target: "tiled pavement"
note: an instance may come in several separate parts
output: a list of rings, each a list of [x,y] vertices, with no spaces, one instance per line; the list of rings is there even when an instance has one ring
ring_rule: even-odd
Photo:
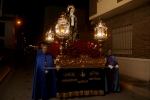
[[[30,59],[24,67],[20,67],[19,69],[15,70],[11,70],[5,79],[0,84],[0,100],[31,100],[32,89],[33,73],[34,60],[32,58],[32,60]],[[148,92],[146,92],[142,94],[136,92],[139,92],[139,88],[137,91],[133,91],[134,89],[136,87],[140,87],[146,90],[148,90],[147,87],[150,86],[149,84],[142,81],[137,81],[135,78],[134,80],[128,77],[120,75],[120,80],[122,81],[121,85],[127,88],[129,89],[126,89],[121,89],[123,90],[119,93],[111,93],[107,94],[104,96],[85,97],[81,98],[77,98],[69,99],[70,100],[94,100],[121,100],[150,100],[150,98],[147,97],[147,95],[142,95]],[[53,98],[52,100],[58,100],[54,98]],[[142,85],[140,85],[136,84],[138,83]],[[130,89],[131,91],[127,90]]]

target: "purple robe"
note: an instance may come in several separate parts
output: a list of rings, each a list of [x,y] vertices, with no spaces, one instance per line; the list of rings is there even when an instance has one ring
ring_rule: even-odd
[[[111,56],[106,56],[107,61],[105,67],[106,65],[106,69],[105,82],[105,92],[119,92],[120,91],[119,80],[119,69],[114,67],[117,65],[118,65],[118,63],[116,59],[113,55],[109,55]],[[113,67],[113,69],[111,69],[107,66],[112,65]]]
[[[106,66],[105,64],[106,67],[110,65],[114,66],[118,65],[118,63],[116,59],[113,55],[108,56],[106,57],[107,59]]]

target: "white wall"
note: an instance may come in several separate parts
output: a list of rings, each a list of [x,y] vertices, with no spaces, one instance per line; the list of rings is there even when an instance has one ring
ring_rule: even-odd
[[[5,48],[11,48],[9,47],[13,46],[13,30],[12,23],[11,22],[7,23],[9,22],[5,22]],[[9,23],[10,23],[10,24],[9,25]]]
[[[15,46],[14,45],[13,36],[13,28],[12,24],[13,26],[12,22],[7,21],[6,23],[5,21],[5,32],[4,37],[0,37],[0,39],[3,39],[4,41],[4,48],[8,48],[11,49],[11,47]]]
[[[150,80],[150,59],[133,58],[120,57],[116,57],[116,58],[118,61],[120,67],[119,68],[120,74],[126,75],[140,79],[148,81]]]
[[[117,0],[110,0],[112,1],[108,0],[99,0],[101,1],[97,2],[97,13],[89,17],[90,20],[92,20],[96,18],[97,20],[97,18],[101,18],[106,19],[120,14],[136,8],[141,6],[150,1],[148,0],[123,0],[117,3]]]

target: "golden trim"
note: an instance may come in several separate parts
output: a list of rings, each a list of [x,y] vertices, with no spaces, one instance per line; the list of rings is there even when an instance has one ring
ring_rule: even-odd
[[[78,98],[79,94],[79,91],[73,91],[73,96],[77,96]]]
[[[66,77],[72,76],[75,77],[75,72],[70,72],[62,74]]]
[[[90,95],[90,91],[88,90],[84,90],[84,94],[85,96],[89,96]]]
[[[99,91],[97,90],[93,90],[92,93],[92,95],[99,95]]]
[[[99,95],[104,95],[104,90],[99,90]]]
[[[65,99],[73,97],[87,96],[91,96],[89,95],[93,96],[91,95],[96,96],[100,95],[103,96],[104,94],[104,90],[82,90],[78,91],[74,91],[70,92],[72,91],[68,92],[57,93],[56,96],[57,99]]]
[[[92,71],[91,73],[90,71],[90,76],[97,75],[101,74],[99,73],[101,72]]]
[[[62,82],[72,82],[77,81],[77,79],[63,79]]]
[[[62,97],[62,93],[57,93],[56,96],[56,98],[61,99]]]
[[[77,81],[77,83],[88,83],[88,80],[80,80],[82,81]]]
[[[62,98],[66,99],[67,98],[69,97],[69,94],[65,92],[62,93]]]
[[[83,96],[84,95],[83,90],[80,90],[79,93],[80,96]]]
[[[94,68],[92,67],[100,68],[104,68],[105,66],[104,67],[106,60],[105,62],[105,57],[96,58],[92,58],[87,55],[81,55],[80,58],[76,59],[77,58],[67,57],[62,57],[56,58],[57,63],[56,64],[56,68],[65,68],[63,67],[74,68],[72,67],[78,68],[87,67]],[[91,75],[99,75],[100,73],[101,72],[94,71],[89,74]],[[66,74],[68,76],[71,74]],[[70,66],[71,64],[71,67]]]
[[[71,97],[73,97],[73,92],[68,92],[68,96]]]
[[[75,96],[75,91],[72,91],[72,95]]]
[[[88,90],[90,91],[90,95],[93,95],[93,90]]]
[[[87,75],[83,72],[83,68],[82,70],[82,73],[80,75],[81,77],[85,77]]]
[[[89,80],[101,80],[101,78],[89,78]]]
[[[79,91],[75,91],[74,93],[76,94],[73,95],[79,97]]]

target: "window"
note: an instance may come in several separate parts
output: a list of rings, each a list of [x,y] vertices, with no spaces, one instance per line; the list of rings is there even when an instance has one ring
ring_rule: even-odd
[[[114,54],[132,54],[132,25],[128,25],[128,26],[121,27],[113,29],[112,32],[112,49]]]
[[[5,22],[0,22],[0,37],[4,37],[5,33]]]

